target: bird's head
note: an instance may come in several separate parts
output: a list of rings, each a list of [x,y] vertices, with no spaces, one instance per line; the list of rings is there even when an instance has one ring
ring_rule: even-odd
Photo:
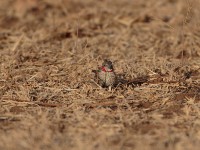
[[[113,72],[114,68],[113,70],[113,66],[112,62],[106,59],[105,59],[103,63],[102,64],[102,71],[107,72]]]

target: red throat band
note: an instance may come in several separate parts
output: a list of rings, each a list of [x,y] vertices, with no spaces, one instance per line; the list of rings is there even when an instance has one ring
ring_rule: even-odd
[[[103,70],[101,71],[108,72],[113,72],[113,70],[112,69],[108,71],[105,69],[105,67],[100,68]]]

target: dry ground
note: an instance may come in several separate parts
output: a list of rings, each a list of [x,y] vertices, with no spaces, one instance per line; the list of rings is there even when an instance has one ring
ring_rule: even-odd
[[[158,149],[168,150],[172,149],[181,150],[199,149],[200,145],[200,26],[200,5],[198,0],[57,0],[0,0],[0,149],[4,150],[19,149],[49,149],[100,150],[126,150],[130,149],[143,150]],[[112,90],[102,89],[93,82],[93,75],[91,70],[97,68],[106,57],[113,61],[116,72],[128,80],[135,80],[142,77],[147,77],[147,81],[140,85],[123,85]]]

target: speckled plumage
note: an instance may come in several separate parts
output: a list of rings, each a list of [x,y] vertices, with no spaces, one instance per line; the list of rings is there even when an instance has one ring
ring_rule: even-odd
[[[97,70],[93,71],[95,72],[98,84],[103,87],[107,87],[111,86],[112,87],[116,85],[116,81],[117,81],[115,72],[114,71],[113,67],[112,62],[108,60],[104,60],[104,62],[103,62],[101,67]]]
[[[99,82],[100,85],[102,86],[106,86],[106,87],[110,86],[114,86],[115,85],[116,77],[116,76],[114,72],[105,72],[101,70],[98,72],[98,77],[100,81]]]

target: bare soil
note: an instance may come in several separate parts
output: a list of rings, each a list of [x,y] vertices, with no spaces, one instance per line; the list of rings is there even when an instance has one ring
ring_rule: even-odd
[[[0,0],[0,142],[0,149],[5,150],[51,149],[94,150],[128,150],[132,149],[141,150],[192,150],[198,150],[200,146],[200,26],[200,4],[199,0],[76,0]],[[117,86],[110,91],[108,89],[99,87],[95,82],[92,70],[97,68],[106,59],[113,61],[115,70],[118,75],[129,81],[135,81],[146,78],[143,83]]]

